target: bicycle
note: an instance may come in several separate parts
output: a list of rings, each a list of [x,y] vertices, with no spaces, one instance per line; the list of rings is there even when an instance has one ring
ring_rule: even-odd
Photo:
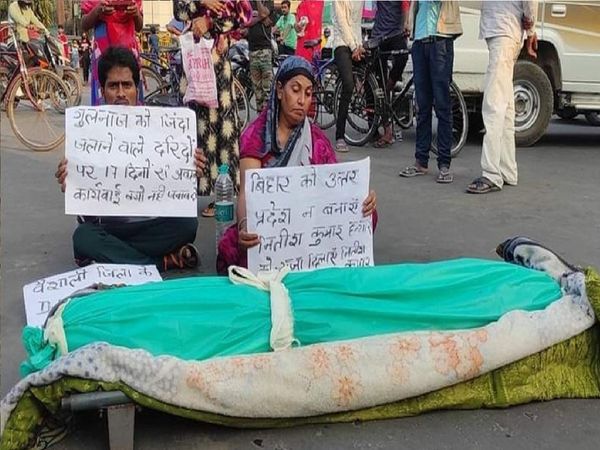
[[[168,64],[167,66],[153,54],[147,53],[141,53],[140,58],[144,64],[140,69],[140,74],[144,90],[144,100],[146,105],[161,106],[179,106],[183,105],[183,96],[185,84],[181,61],[177,59],[176,54],[181,51],[178,49],[171,49],[164,51],[168,56]]]
[[[161,106],[174,107],[183,105],[183,99],[187,84],[181,61],[181,57],[176,54],[180,52],[180,49],[170,49],[164,52],[168,55],[168,66],[156,58],[154,54],[142,53],[140,56],[145,65],[141,67],[141,77],[145,91],[144,98],[145,104],[153,106]],[[240,129],[243,129],[249,121],[250,113],[249,101],[245,93],[245,90],[239,81],[234,78],[233,83],[233,92],[236,111],[240,124]]]
[[[321,129],[325,130],[333,126],[336,122],[335,105],[335,90],[337,82],[337,68],[332,54],[330,58],[322,58],[322,52],[319,48],[322,39],[320,39],[306,41],[303,47],[313,49],[313,57],[312,64],[316,82],[313,91],[313,104],[308,118]]]
[[[415,105],[414,80],[412,76],[398,93],[394,88],[391,93],[385,86],[386,74],[380,56],[393,56],[410,53],[409,50],[396,50],[383,52],[379,50],[381,39],[371,39],[366,41],[364,47],[366,51],[363,61],[353,66],[354,90],[349,108],[346,131],[345,140],[349,145],[362,146],[369,142],[383,122],[383,117],[388,116],[393,124],[405,129],[412,126],[416,109]],[[463,95],[455,83],[451,81],[450,88],[452,119],[452,138],[451,157],[457,156],[464,146],[466,142],[468,131],[468,116],[466,104]],[[437,126],[434,115],[431,151],[437,155]],[[339,103],[342,93],[341,79],[337,84],[335,98],[336,116],[339,108]]]
[[[61,144],[64,140],[64,114],[67,107],[71,106],[70,88],[58,75],[51,71],[38,67],[27,67],[26,63],[13,26],[8,24],[7,29],[12,44],[0,43],[1,88],[0,97],[0,103],[4,105],[11,128],[19,141],[29,148],[35,151],[49,151]]]

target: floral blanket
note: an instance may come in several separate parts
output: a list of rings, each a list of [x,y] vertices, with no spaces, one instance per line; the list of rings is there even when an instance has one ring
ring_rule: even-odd
[[[592,346],[596,335],[581,333],[593,326],[596,318],[586,290],[586,275],[566,263],[548,249],[530,241],[522,239],[507,241],[499,250],[505,260],[545,271],[560,284],[563,296],[542,311],[512,311],[485,327],[465,330],[399,333],[291,348],[284,351],[210,359],[202,362],[186,361],[167,356],[153,357],[149,352],[95,343],[71,352],[44,369],[21,380],[0,403],[2,434],[1,448],[24,448],[34,437],[40,421],[31,419],[50,413],[39,405],[56,405],[57,398],[70,393],[64,382],[75,386],[83,380],[91,380],[93,388],[120,389],[142,404],[182,415],[200,414],[200,419],[233,425],[292,423],[310,418],[345,417],[346,412],[359,412],[413,398],[461,384],[542,352],[562,342],[563,346],[574,339],[583,339]],[[598,377],[580,383],[585,389],[547,393],[541,385],[539,394],[528,395],[527,400],[557,396],[599,396]],[[589,374],[598,373],[598,356],[584,361],[585,353],[572,346],[560,358],[580,358]],[[597,275],[588,271],[588,283],[593,282],[594,303],[598,305],[600,290]],[[437,407],[451,407],[458,402],[455,398],[448,403],[439,403]],[[550,367],[562,361],[547,361]],[[537,366],[539,371],[545,370],[543,363]],[[53,395],[47,387],[55,387]]]

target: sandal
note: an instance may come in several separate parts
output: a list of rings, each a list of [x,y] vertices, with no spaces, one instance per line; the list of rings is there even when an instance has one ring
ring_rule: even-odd
[[[484,194],[492,192],[496,192],[501,190],[501,188],[493,183],[487,178],[482,176],[476,179],[470,184],[468,186],[466,190],[467,193],[476,194]]]
[[[380,137],[378,140],[373,143],[373,147],[381,149],[390,147],[394,142],[393,137],[391,141],[388,140],[384,137]]]
[[[163,271],[166,271],[174,269],[192,269],[197,267],[200,261],[199,252],[193,244],[186,244],[177,251],[164,256],[163,259]]]
[[[211,218],[215,216],[215,204],[214,202],[210,202],[208,206],[201,211],[201,213],[202,217],[209,218]]]
[[[452,183],[453,181],[453,175],[448,167],[442,167],[440,170],[436,179],[436,182],[441,184],[445,184]]]
[[[427,174],[428,170],[427,169],[422,167],[417,164],[410,166],[407,167],[399,173],[399,176],[409,178]]]

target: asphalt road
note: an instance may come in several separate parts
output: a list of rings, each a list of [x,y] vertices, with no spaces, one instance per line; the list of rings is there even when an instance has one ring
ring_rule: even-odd
[[[372,187],[377,191],[380,222],[375,237],[375,257],[378,264],[412,261],[428,261],[468,256],[495,258],[494,247],[503,240],[516,235],[525,235],[543,242],[575,264],[600,266],[600,129],[589,126],[582,119],[569,122],[553,121],[546,136],[533,148],[518,150],[520,184],[489,195],[475,196],[464,194],[465,186],[479,174],[480,139],[472,140],[453,163],[455,182],[449,185],[439,185],[434,182],[435,173],[415,179],[399,179],[398,171],[413,161],[414,131],[405,132],[405,141],[388,149],[354,148],[342,160],[371,157]],[[258,430],[236,430],[197,423],[148,411],[138,413],[136,425],[136,449],[399,449],[481,449],[511,448],[596,449],[600,440],[600,402],[593,400],[562,400],[501,410],[443,411],[406,419],[350,424],[306,426],[288,429]],[[6,119],[2,115],[1,167],[1,282],[0,336],[1,342],[0,393],[3,397],[19,378],[18,366],[24,355],[19,336],[26,321],[21,289],[24,284],[45,276],[73,269],[71,238],[75,225],[74,218],[63,215],[64,202],[53,175],[63,148],[47,153],[34,153],[23,149],[13,137]],[[106,423],[93,412],[75,416],[74,432],[55,449],[107,449]],[[202,264],[199,273],[214,274],[214,221],[202,218],[196,243],[201,251]],[[200,210],[210,199],[199,200]]]

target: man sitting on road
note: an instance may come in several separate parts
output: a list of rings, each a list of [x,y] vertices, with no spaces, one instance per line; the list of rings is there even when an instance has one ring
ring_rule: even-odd
[[[78,217],[79,224],[73,235],[74,256],[77,264],[81,266],[94,262],[128,264],[153,264],[163,271],[178,268],[195,268],[199,262],[198,250],[191,244],[195,240],[198,224],[197,218],[122,217],[87,217]],[[98,72],[102,95],[106,105],[126,105],[135,106],[137,102],[140,71],[137,60],[132,52],[124,48],[110,47],[101,57],[98,64]],[[55,175],[63,193],[66,188],[67,160],[63,158],[60,162]],[[196,150],[195,159],[197,173],[201,174],[206,161],[200,150]]]

